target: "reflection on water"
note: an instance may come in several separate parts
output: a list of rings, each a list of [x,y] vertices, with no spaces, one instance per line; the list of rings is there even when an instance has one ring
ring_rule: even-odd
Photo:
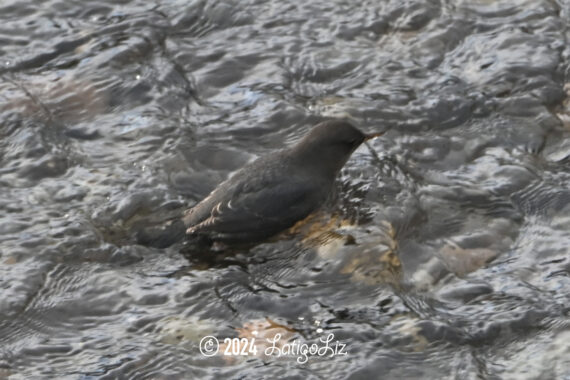
[[[397,379],[456,378],[566,379],[570,373],[569,330],[570,163],[569,4],[559,1],[510,1],[326,2],[228,1],[89,2],[52,0],[45,2],[3,2],[0,11],[0,378],[284,378],[377,378]],[[295,141],[324,116],[347,116],[366,132],[389,130],[384,136],[357,150],[346,166],[326,207],[309,221],[263,244],[213,254],[176,239],[176,230],[164,227],[246,162]],[[269,339],[279,331],[284,344],[298,338],[307,343],[330,333],[348,346],[348,356],[313,357],[301,365],[292,357],[209,358],[200,354],[199,343],[203,336]]]

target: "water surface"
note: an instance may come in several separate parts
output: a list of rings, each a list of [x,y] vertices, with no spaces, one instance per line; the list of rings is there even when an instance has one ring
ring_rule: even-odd
[[[174,1],[5,1],[0,5],[0,377],[80,379],[298,378],[307,379],[570,379],[570,138],[569,3],[563,0],[393,1]],[[389,130],[382,137],[358,149],[344,169],[329,203],[313,222],[301,230],[228,257],[205,260],[179,242],[164,249],[137,243],[136,230],[155,226],[197,202],[244,163],[299,140],[311,126],[326,117],[347,117],[366,132]],[[314,342],[330,333],[347,345],[347,356],[312,357],[303,365],[291,358],[201,356],[198,345],[203,336],[252,338],[255,330],[259,340],[282,332],[284,339]]]

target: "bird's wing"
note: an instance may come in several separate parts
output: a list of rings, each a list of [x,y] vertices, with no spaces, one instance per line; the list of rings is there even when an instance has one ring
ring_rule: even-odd
[[[242,180],[232,184],[231,177],[222,183],[205,198],[193,207],[185,211],[183,218],[184,224],[188,227],[196,226],[203,222],[211,216],[212,209],[219,203],[236,191],[241,191],[245,192],[260,187],[262,180],[272,180],[272,178],[253,177],[251,182],[247,180],[251,179],[247,175],[247,171],[249,167],[255,168],[257,164],[258,166],[264,162],[258,159],[243,168],[234,174],[237,179],[242,178]],[[268,177],[267,173],[264,177]]]
[[[286,180],[275,182],[263,188],[251,184],[237,188],[224,199],[213,206],[210,216],[202,222],[195,226],[188,229],[188,233],[213,233],[225,236],[253,233],[261,235],[271,235],[289,227],[312,212],[322,201],[322,189],[310,181],[292,180],[286,177]]]
[[[205,220],[211,216],[211,212],[213,207],[219,202],[218,197],[218,192],[220,192],[220,189],[216,189],[205,198],[193,207],[185,211],[183,218],[183,222],[187,227],[191,227],[197,225]]]

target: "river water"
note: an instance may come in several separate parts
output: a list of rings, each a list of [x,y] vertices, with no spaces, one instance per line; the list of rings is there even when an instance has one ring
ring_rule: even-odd
[[[570,379],[570,4],[564,0],[279,1],[275,0],[133,1],[3,0],[0,11],[0,378],[21,379],[279,379]],[[294,142],[325,117],[345,117],[366,132],[388,130],[385,135],[358,149],[344,168],[330,201],[311,222],[273,240],[239,252],[199,254],[180,241],[168,246],[141,242],[136,231],[158,226],[201,199],[221,181],[250,160]],[[308,356],[307,360],[291,351],[279,357],[264,350],[278,333],[280,349],[289,344],[322,344],[327,336],[346,346],[344,353]],[[257,339],[258,354],[225,356],[224,338]],[[220,339],[220,352],[211,358],[201,353],[199,343],[206,335]]]

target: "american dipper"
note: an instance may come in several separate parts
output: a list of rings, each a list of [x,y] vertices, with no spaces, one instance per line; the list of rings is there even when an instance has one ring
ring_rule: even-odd
[[[323,122],[315,126],[306,136],[293,146],[259,158],[241,169],[233,176],[219,185],[204,199],[192,208],[186,211],[183,220],[187,235],[204,237],[211,241],[218,241],[224,243],[244,243],[262,240],[285,230],[306,217],[322,205],[332,188],[337,175],[355,149],[366,140],[381,134],[366,135],[347,122],[338,120]]]

